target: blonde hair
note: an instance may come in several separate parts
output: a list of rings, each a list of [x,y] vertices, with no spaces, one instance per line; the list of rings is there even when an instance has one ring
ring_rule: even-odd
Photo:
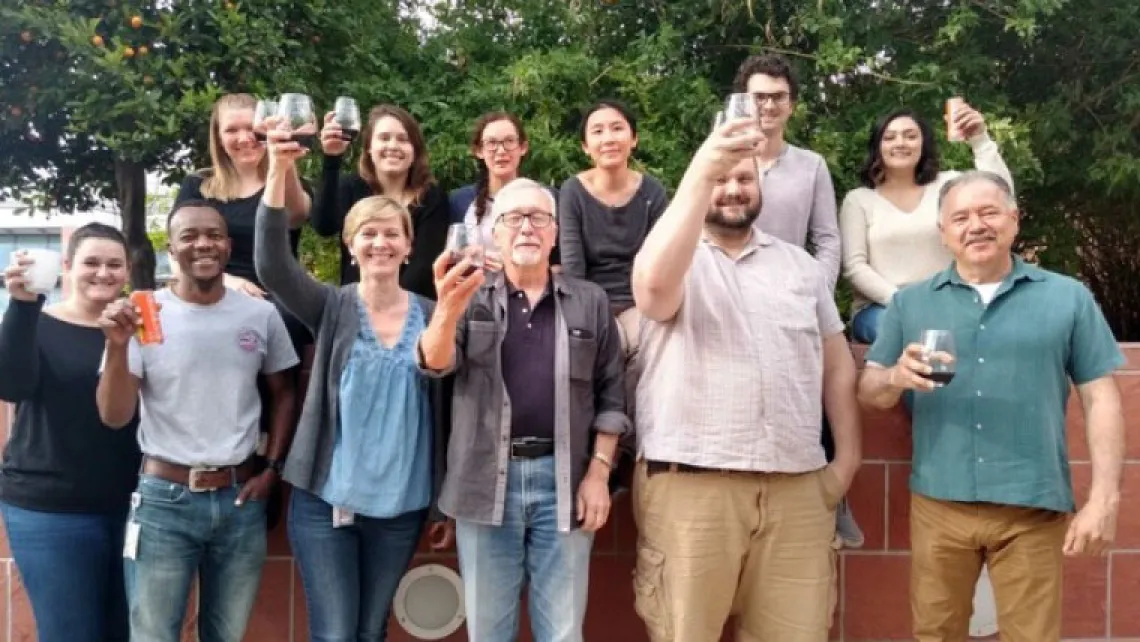
[[[239,189],[240,181],[236,170],[222,143],[220,127],[220,112],[225,109],[247,109],[254,110],[258,101],[248,93],[225,94],[217,100],[212,108],[209,131],[209,152],[213,166],[207,170],[201,170],[197,173],[204,178],[200,190],[203,197],[224,202],[234,200],[240,197]],[[259,174],[264,180],[268,169],[268,155],[264,155],[259,165]]]
[[[410,244],[413,239],[413,233],[411,216],[407,208],[398,201],[388,196],[378,195],[364,198],[353,205],[347,213],[343,226],[342,238],[347,245],[362,227],[369,223],[379,221],[387,221],[398,217],[404,232]]]

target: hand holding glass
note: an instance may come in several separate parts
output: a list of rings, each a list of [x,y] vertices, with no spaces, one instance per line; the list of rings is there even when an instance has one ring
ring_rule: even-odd
[[[923,330],[918,341],[923,348],[924,360],[932,369],[932,373],[921,375],[934,382],[936,387],[942,387],[950,383],[955,375],[956,351],[953,336],[948,330]]]
[[[341,136],[344,141],[348,142],[352,142],[359,133],[361,128],[361,117],[359,107],[354,98],[341,96],[337,98],[334,107],[334,120],[341,129]]]
[[[264,99],[266,100],[259,100],[256,105],[252,125],[255,138],[260,142],[264,144],[267,139],[267,129],[265,125],[265,119],[274,116],[277,112],[278,107],[275,101]]]
[[[285,123],[293,132],[292,139],[304,146],[313,149],[315,144],[317,128],[312,102],[308,95],[290,93],[282,95],[278,106],[277,115],[283,118]]]
[[[447,270],[451,270],[465,257],[472,265],[462,274],[466,277],[474,274],[476,270],[484,267],[485,262],[484,247],[479,229],[475,227],[469,227],[463,223],[455,223],[449,227],[445,249],[448,254]]]

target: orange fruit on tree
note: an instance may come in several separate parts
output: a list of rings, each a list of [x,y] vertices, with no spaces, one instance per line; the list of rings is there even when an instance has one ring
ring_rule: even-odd
[[[137,29],[141,28],[143,24],[143,20],[141,16],[135,14],[130,20],[130,24],[132,28]]]
[[[146,56],[149,51],[148,47],[145,45],[140,45],[137,49],[137,54],[140,56]]]
[[[94,35],[91,40],[92,44],[96,47],[104,47],[104,39],[98,35]]]
[[[132,47],[128,46],[123,49],[123,55],[128,58],[132,58],[135,54],[135,50]]]
[[[149,75],[144,75],[143,80],[144,85],[150,86],[154,84],[155,81],[153,77]]]

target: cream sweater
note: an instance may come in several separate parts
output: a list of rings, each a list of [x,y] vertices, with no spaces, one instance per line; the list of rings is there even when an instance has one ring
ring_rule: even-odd
[[[926,279],[947,266],[954,259],[948,249],[943,246],[938,228],[938,194],[942,185],[961,173],[957,171],[942,171],[934,181],[926,186],[918,206],[911,212],[902,211],[874,190],[864,187],[854,189],[846,195],[839,212],[839,223],[842,242],[843,273],[854,289],[853,315],[871,302],[885,306],[900,287]],[[997,144],[984,133],[969,140],[977,169],[996,173],[1013,185],[1012,177],[998,150]]]

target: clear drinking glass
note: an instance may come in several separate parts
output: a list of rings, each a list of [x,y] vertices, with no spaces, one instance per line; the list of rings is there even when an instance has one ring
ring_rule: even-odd
[[[956,350],[953,336],[949,330],[926,329],[920,335],[919,342],[923,348],[924,360],[932,367],[932,372],[924,376],[934,382],[937,387],[942,387],[950,383],[955,376]]]
[[[255,110],[253,121],[253,128],[255,137],[260,143],[265,143],[267,139],[266,130],[264,123],[265,119],[276,114],[278,107],[276,101],[265,99],[258,101]]]
[[[358,104],[353,98],[343,96],[336,99],[334,107],[334,120],[342,131],[342,139],[348,142],[352,142],[359,134],[361,127],[361,116]]]
[[[317,125],[312,102],[309,96],[296,93],[288,93],[282,95],[278,104],[277,115],[283,118],[293,132],[292,139],[313,150],[317,137]]]
[[[759,111],[754,98],[751,94],[745,93],[733,93],[727,98],[725,106],[725,115],[728,120],[743,118],[749,118],[758,122],[759,116]]]
[[[449,256],[447,267],[448,271],[459,263],[463,258],[467,258],[473,264],[464,272],[463,276],[470,276],[478,269],[484,267],[485,261],[485,249],[478,227],[470,227],[464,223],[456,223],[449,226],[445,250]]]

